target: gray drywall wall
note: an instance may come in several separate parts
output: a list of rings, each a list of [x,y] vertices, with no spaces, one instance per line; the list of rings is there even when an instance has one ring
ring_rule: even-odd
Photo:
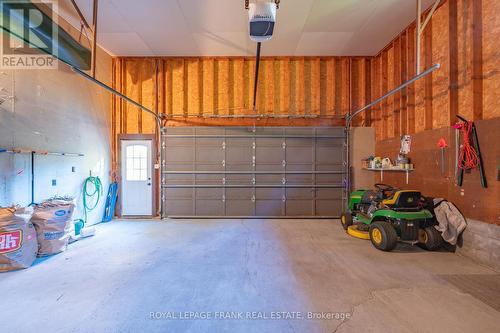
[[[11,95],[15,98],[0,105],[0,147],[9,149],[16,148],[56,152],[82,153],[85,157],[70,157],[35,155],[35,203],[57,195],[69,195],[76,199],[78,208],[74,218],[83,218],[82,205],[82,187],[84,179],[92,172],[92,176],[99,176],[103,183],[103,197],[98,208],[89,217],[89,223],[95,223],[101,220],[109,182],[110,158],[109,116],[110,108],[110,95],[102,89],[70,71],[66,65],[59,63],[59,70],[0,70],[0,89],[3,95]],[[0,153],[0,206],[7,206],[12,204],[27,205],[31,202],[31,156],[27,154]],[[106,82],[111,78],[111,58],[105,53],[101,51],[98,58],[98,78]]]

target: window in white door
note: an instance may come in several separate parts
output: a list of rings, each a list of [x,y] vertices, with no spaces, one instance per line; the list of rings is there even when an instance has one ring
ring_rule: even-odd
[[[146,146],[142,145],[131,145],[126,148],[126,181],[144,181],[148,178],[147,174],[148,160],[148,150]]]

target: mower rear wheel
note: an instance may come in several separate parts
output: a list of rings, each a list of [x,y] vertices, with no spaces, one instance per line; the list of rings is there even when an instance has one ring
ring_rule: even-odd
[[[398,239],[396,231],[390,222],[381,221],[379,222],[374,222],[370,227],[369,233],[372,244],[378,249],[384,251],[390,251],[394,249],[397,243],[397,239]]]
[[[352,216],[349,212],[344,212],[346,213],[342,213],[341,218],[341,223],[345,231],[346,229],[346,232],[349,226],[353,225],[353,221]]]
[[[433,251],[439,248],[443,243],[443,239],[439,231],[432,226],[431,226],[424,229],[419,229],[419,241],[418,246],[429,251]]]

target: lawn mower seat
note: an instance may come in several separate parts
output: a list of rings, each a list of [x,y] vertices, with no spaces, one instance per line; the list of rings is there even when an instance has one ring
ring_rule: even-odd
[[[383,200],[383,204],[394,210],[399,211],[416,211],[420,210],[421,192],[412,190],[399,190],[394,193],[390,198]]]

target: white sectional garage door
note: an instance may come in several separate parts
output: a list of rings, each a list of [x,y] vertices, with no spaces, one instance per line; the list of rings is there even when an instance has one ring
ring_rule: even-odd
[[[163,217],[338,217],[341,213],[346,194],[344,190],[345,180],[345,144],[343,128],[280,127],[168,127],[163,129],[162,138],[163,173],[162,182],[162,191]]]

